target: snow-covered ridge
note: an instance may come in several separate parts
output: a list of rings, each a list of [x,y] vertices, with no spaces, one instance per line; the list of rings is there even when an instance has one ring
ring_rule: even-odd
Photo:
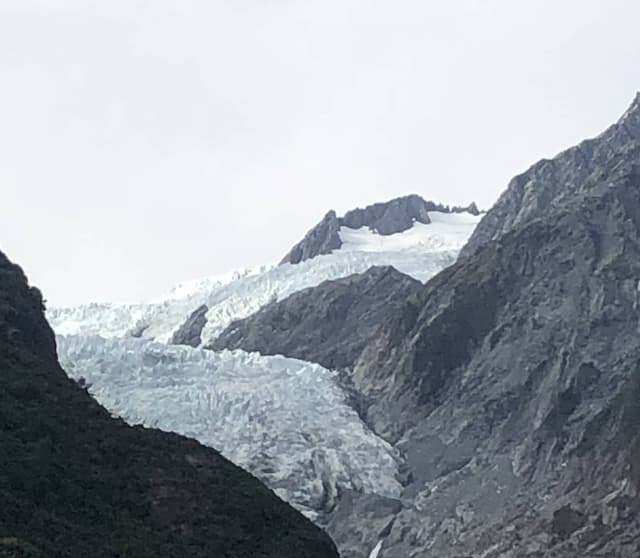
[[[413,227],[403,232],[390,235],[381,235],[367,227],[357,229],[341,226],[339,233],[342,243],[341,251],[350,252],[377,252],[386,253],[406,251],[413,252],[423,251],[434,253],[441,251],[458,251],[466,241],[475,226],[480,221],[480,216],[476,216],[469,213],[460,213],[450,214],[435,212],[428,212],[431,223],[425,224],[414,221]]]
[[[51,308],[46,315],[57,334],[100,335],[104,337],[127,337],[133,334],[165,343],[169,342],[173,334],[194,310],[203,304],[208,307],[207,322],[202,335],[203,344],[209,343],[234,320],[248,317],[270,301],[282,299],[302,289],[315,286],[324,281],[363,272],[375,265],[389,265],[421,281],[425,281],[455,261],[458,252],[472,232],[480,218],[469,214],[449,214],[430,212],[431,224],[415,223],[413,227],[405,232],[387,236],[378,235],[366,227],[359,229],[342,228],[340,232],[343,243],[342,249],[293,265],[268,266],[180,284],[167,295],[149,303],[133,304],[91,304],[65,308]]]
[[[162,345],[139,339],[109,339],[81,336],[57,336],[60,362],[70,376],[77,379],[83,377],[90,386],[90,391],[109,411],[122,417],[131,424],[141,424],[187,435],[217,449],[235,463],[254,473],[281,496],[311,517],[319,510],[330,506],[339,487],[394,497],[400,494],[401,486],[397,479],[398,457],[392,447],[365,427],[355,411],[346,404],[344,394],[334,380],[336,374],[315,364],[282,357],[266,357],[239,351],[215,353],[198,349]]]

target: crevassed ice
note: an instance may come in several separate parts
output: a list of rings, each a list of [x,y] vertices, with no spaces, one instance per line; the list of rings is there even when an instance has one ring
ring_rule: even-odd
[[[428,225],[417,223],[405,232],[386,236],[378,235],[365,227],[357,230],[341,227],[340,234],[344,244],[340,250],[293,265],[270,266],[184,283],[178,286],[167,296],[147,304],[92,304],[66,308],[50,309],[46,315],[57,334],[100,335],[104,337],[125,337],[135,331],[144,338],[166,343],[194,310],[203,304],[208,305],[207,322],[202,333],[203,344],[211,343],[232,321],[249,316],[271,301],[282,299],[299,290],[317,285],[324,281],[363,272],[375,265],[389,265],[421,281],[425,281],[455,261],[456,256],[480,219],[469,214],[448,214],[430,212],[432,223]]]
[[[241,351],[214,352],[159,344],[141,339],[107,339],[99,337],[62,335],[57,337],[60,362],[71,377],[86,379],[95,398],[110,411],[132,424],[140,424],[186,435],[215,448],[232,461],[255,474],[287,501],[313,518],[316,511],[328,506],[340,488],[347,488],[396,498],[402,489],[398,480],[398,456],[390,445],[370,431],[345,401],[345,395],[335,382],[335,373],[315,364],[282,357],[267,357]]]

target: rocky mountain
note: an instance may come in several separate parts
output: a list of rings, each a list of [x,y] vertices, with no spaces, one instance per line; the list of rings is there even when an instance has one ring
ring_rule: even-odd
[[[254,478],[211,449],[178,435],[126,424],[120,419],[113,418],[79,384],[68,378],[58,364],[54,336],[45,319],[42,298],[37,288],[29,287],[23,272],[0,252],[0,556],[15,557],[177,557],[245,556],[338,557],[330,538]]]
[[[391,440],[404,455],[413,480],[404,493],[412,502],[398,516],[382,547],[382,556],[403,556],[413,552],[426,556],[635,556],[639,553],[637,452],[640,403],[637,388],[640,352],[638,340],[638,249],[640,238],[640,176],[635,168],[639,149],[611,162],[611,167],[597,171],[582,198],[508,233],[434,278],[426,287],[421,304],[410,305],[396,315],[364,351],[353,368],[353,383],[370,403],[367,416],[372,429]]]
[[[410,195],[348,211],[343,217],[338,217],[335,211],[329,211],[320,222],[306,234],[302,241],[295,245],[283,259],[281,263],[297,264],[308,259],[340,249],[343,243],[340,233],[341,227],[356,229],[366,227],[378,234],[386,236],[403,232],[411,228],[415,223],[430,224],[431,220],[429,213],[433,212],[449,214],[466,213],[475,216],[481,215],[475,203],[471,204],[467,207],[450,207],[425,200],[417,195]]]
[[[411,502],[396,516],[379,556],[581,556],[636,557],[640,551],[638,457],[640,406],[638,387],[640,356],[638,301],[640,270],[640,106],[637,100],[617,124],[587,144],[592,155],[580,158],[580,147],[561,154],[554,161],[541,163],[512,183],[495,208],[486,215],[458,262],[427,283],[420,302],[397,311],[363,352],[353,367],[353,384],[369,402],[368,421],[375,431],[392,441],[404,455],[413,480],[403,494]]]
[[[203,313],[208,321],[199,333],[200,344],[246,360],[239,348],[256,351],[252,359],[291,358],[339,369],[341,374],[327,375],[327,368],[305,369],[286,376],[306,379],[285,393],[298,394],[288,425],[313,408],[315,417],[340,415],[337,423],[314,422],[313,430],[289,430],[286,439],[306,449],[302,440],[324,445],[322,457],[307,461],[315,490],[305,490],[305,500],[295,500],[297,473],[280,486],[299,507],[313,501],[314,521],[327,528],[345,558],[398,558],[409,556],[452,558],[633,557],[640,555],[640,314],[640,95],[619,121],[602,134],[533,167],[513,180],[496,205],[484,216],[458,258],[434,274],[414,271],[445,250],[462,237],[468,214],[423,211],[421,202],[405,201],[349,216],[351,227],[331,213],[289,255],[284,263],[259,276],[261,285],[303,277],[353,253],[368,266],[350,278],[343,263],[339,274],[281,289],[211,328],[215,298],[191,298],[181,321],[199,331]],[[105,363],[104,397],[119,401],[116,376]],[[188,403],[194,414],[218,408],[214,395]],[[376,261],[427,282],[423,286],[393,270],[373,267],[361,254],[376,252]],[[341,405],[350,406],[360,420],[362,450],[354,450],[353,417]],[[151,399],[147,373],[126,391]],[[362,472],[375,454],[392,476],[375,476],[375,465]],[[75,311],[58,315],[60,326],[80,324]],[[184,326],[183,339],[197,341],[196,332]],[[166,356],[160,354],[155,371],[166,370]],[[320,393],[331,393],[331,405],[320,404]],[[260,460],[258,469],[270,474],[270,461]],[[185,348],[178,360],[184,362],[194,349]],[[283,398],[276,396],[272,407],[281,411]],[[83,362],[77,352],[70,352],[70,362]],[[445,243],[433,234],[446,229]],[[197,357],[206,362],[229,356]],[[169,384],[176,387],[175,375],[168,374]],[[279,375],[272,385],[287,384]],[[228,375],[244,381],[246,373]],[[266,444],[268,455],[278,446]],[[135,418],[134,408],[123,414]]]
[[[348,492],[336,501],[328,526],[343,556],[367,556],[358,541],[380,541],[368,549],[379,558],[422,557],[634,557],[640,555],[640,467],[640,314],[640,95],[620,120],[599,136],[535,166],[513,180],[496,205],[483,218],[455,264],[441,272],[402,304],[379,309],[380,326],[351,363],[343,362],[367,426],[393,444],[403,458],[403,493],[392,501]],[[326,288],[305,290],[306,301],[281,301],[280,309],[304,308],[306,312],[287,317],[293,339],[283,344],[286,332],[261,338],[261,351],[296,351],[298,358],[320,358],[309,341],[294,341],[318,317],[310,310],[327,298]],[[266,330],[266,312],[238,324],[243,339],[248,340]],[[352,331],[345,329],[336,335],[347,350],[353,343]]]
[[[620,119],[596,138],[588,139],[575,146],[568,149],[552,159],[543,159],[526,171],[513,179],[506,190],[485,217],[461,252],[461,257],[467,256],[477,251],[479,247],[491,240],[497,240],[505,233],[516,228],[532,218],[542,216],[548,211],[560,204],[575,203],[574,197],[584,191],[584,184],[595,170],[609,165],[612,158],[621,155],[640,140],[640,93],[638,93],[632,104]]]

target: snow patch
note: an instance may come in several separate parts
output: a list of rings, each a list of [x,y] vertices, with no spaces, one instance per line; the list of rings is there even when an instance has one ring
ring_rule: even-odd
[[[369,555],[369,558],[378,558],[380,551],[381,550],[383,541],[381,540],[380,540]]]

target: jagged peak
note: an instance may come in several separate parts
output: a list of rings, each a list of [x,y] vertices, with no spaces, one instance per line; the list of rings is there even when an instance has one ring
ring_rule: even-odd
[[[468,212],[474,215],[479,215],[480,211],[474,201],[467,206],[451,206],[435,202],[431,200],[427,200],[419,194],[412,193],[407,195],[396,197],[384,202],[379,202],[368,205],[363,208],[358,207],[347,212],[340,218],[344,220],[349,220],[349,216],[359,212],[368,212],[378,210],[384,210],[396,206],[404,206],[402,207],[421,209],[425,211],[429,211],[449,213],[459,213]]]
[[[622,116],[619,121],[619,123],[625,122],[631,118],[640,117],[640,90],[636,94],[634,99],[629,107]],[[640,118],[638,118],[639,123],[640,122]]]
[[[445,205],[426,200],[418,194],[409,194],[386,201],[372,204],[362,208],[352,209],[339,218],[334,210],[327,212],[321,221],[307,233],[303,239],[291,249],[281,262],[295,264],[322,254],[327,254],[341,247],[342,241],[339,234],[339,230],[342,226],[354,229],[368,227],[383,236],[402,232],[409,229],[416,223],[430,224],[431,220],[429,216],[429,212],[454,213],[469,213],[475,216],[481,215],[475,202],[465,207]]]

